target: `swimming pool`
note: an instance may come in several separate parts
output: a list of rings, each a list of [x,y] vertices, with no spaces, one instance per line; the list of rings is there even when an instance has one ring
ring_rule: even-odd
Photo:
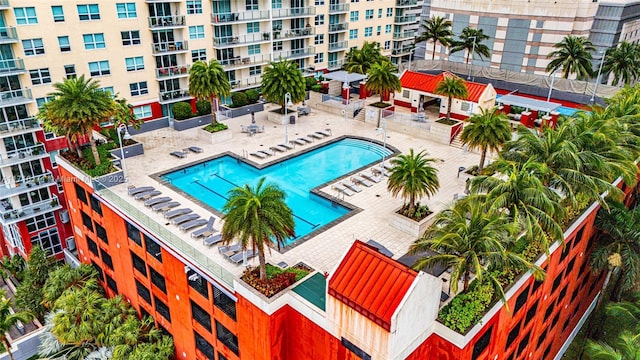
[[[266,183],[276,183],[286,194],[286,203],[293,210],[295,225],[295,238],[289,239],[287,245],[292,243],[313,231],[347,214],[350,210],[315,194],[311,193],[311,189],[356,170],[381,160],[394,152],[373,142],[350,138],[345,138],[262,169],[258,169],[232,156],[224,156],[187,167],[161,176],[161,178],[180,190],[221,212],[227,200],[227,192],[235,187],[247,184],[254,186],[261,177],[266,177]]]

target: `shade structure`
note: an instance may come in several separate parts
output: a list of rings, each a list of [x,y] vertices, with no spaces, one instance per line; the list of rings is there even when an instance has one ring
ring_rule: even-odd
[[[355,73],[350,73],[346,71],[342,70],[341,71],[337,71],[329,73],[323,74],[323,78],[330,80],[335,80],[339,81],[343,83],[347,82],[348,83],[365,80],[367,78],[366,75]]]
[[[496,99],[497,104],[505,104],[507,105],[523,107],[527,109],[540,111],[545,112],[551,112],[555,110],[561,106],[561,104],[557,103],[534,99],[526,97],[515,95],[509,94],[511,95],[505,95]]]

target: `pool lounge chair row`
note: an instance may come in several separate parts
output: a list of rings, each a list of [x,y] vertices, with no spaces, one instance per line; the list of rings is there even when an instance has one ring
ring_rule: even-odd
[[[250,249],[243,251],[241,245],[237,244],[235,244],[228,246],[222,246],[218,247],[219,252],[228,260],[235,264],[239,264],[243,262],[245,258],[249,260],[257,256],[257,252]]]
[[[198,153],[202,153],[204,151],[202,148],[195,146],[191,146],[187,148],[186,148],[181,151],[174,151],[169,154],[171,155],[178,158],[186,158],[188,154],[188,152]]]
[[[378,183],[382,181],[382,176],[389,176],[389,173],[383,168],[375,168],[370,171],[372,172],[366,171],[355,175],[348,179],[339,182],[333,185],[332,189],[336,190],[347,196],[351,196],[362,191],[360,185],[367,187],[371,187],[374,183]]]

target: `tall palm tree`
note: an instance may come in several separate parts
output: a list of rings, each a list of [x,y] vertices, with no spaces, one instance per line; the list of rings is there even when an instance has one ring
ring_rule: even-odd
[[[65,265],[50,272],[49,276],[42,290],[44,297],[43,304],[47,309],[51,310],[55,302],[66,290],[70,289],[85,288],[98,291],[99,285],[97,280],[98,274],[93,266],[86,264],[82,264],[75,269],[68,265]]]
[[[367,74],[368,74],[366,85],[367,89],[378,92],[380,95],[380,102],[383,102],[385,95],[392,91],[401,91],[402,86],[398,77],[395,73],[397,69],[392,63],[384,61],[386,62],[379,62],[372,64]]]
[[[466,84],[464,80],[452,74],[445,73],[443,80],[439,82],[436,86],[435,91],[436,94],[447,96],[448,100],[447,109],[447,117],[448,121],[451,117],[451,113],[452,103],[453,98],[466,99],[468,96],[468,90]]]
[[[223,242],[228,243],[237,238],[243,249],[251,248],[257,252],[260,265],[260,279],[266,279],[266,270],[265,247],[280,247],[284,245],[285,240],[294,235],[294,223],[292,210],[285,203],[286,194],[276,184],[266,184],[263,176],[254,187],[247,184],[243,187],[239,187],[229,190],[228,200],[223,209],[225,222],[222,229]]]
[[[468,64],[471,57],[471,53],[473,52],[478,55],[481,60],[485,57],[490,57],[490,50],[482,41],[490,38],[488,35],[484,34],[483,30],[469,27],[465,27],[459,37],[459,40],[453,40],[451,45],[450,54],[465,50],[467,51],[466,62]]]
[[[374,63],[383,62],[390,62],[389,59],[381,54],[380,44],[377,42],[369,42],[365,41],[360,49],[354,48],[347,53],[345,61],[344,69],[350,73],[358,73],[363,75],[367,74],[370,68]]]
[[[571,35],[567,35],[562,41],[553,45],[556,50],[548,54],[547,57],[553,59],[546,67],[547,72],[552,73],[562,68],[562,77],[566,79],[572,74],[575,74],[578,79],[585,79],[593,75],[592,60],[592,54],[596,49],[588,38]]]
[[[634,333],[626,332],[619,335],[615,344],[612,346],[604,342],[596,342],[592,340],[588,340],[585,351],[591,360],[636,360],[640,358],[640,334]]]
[[[481,109],[481,113],[471,116],[467,121],[468,123],[463,130],[461,137],[461,141],[472,149],[480,149],[481,153],[481,157],[478,167],[478,172],[483,171],[487,151],[498,151],[504,143],[511,139],[511,127],[506,115],[495,107],[492,109]]]
[[[0,290],[0,339],[11,360],[14,359],[11,349],[11,345],[9,342],[7,335],[10,329],[19,322],[28,323],[33,317],[30,312],[22,311],[14,314],[11,307],[11,300],[7,298],[4,290]]]
[[[440,186],[437,171],[432,165],[434,159],[430,158],[426,158],[427,153],[424,151],[415,154],[413,149],[410,149],[408,154],[401,154],[391,159],[390,163],[394,166],[390,171],[387,188],[393,196],[400,196],[407,201],[408,209],[407,216],[412,217],[415,212],[417,200],[424,196],[431,196],[436,193]]]
[[[195,97],[199,100],[206,100],[210,102],[211,106],[212,123],[214,126],[217,122],[216,115],[216,106],[217,98],[230,96],[231,92],[231,86],[224,69],[217,60],[213,59],[207,62],[200,60],[195,62],[191,67],[189,77],[189,94]]]
[[[92,138],[92,132],[94,127],[109,119],[115,113],[115,103],[110,93],[101,89],[98,81],[90,79],[85,79],[84,74],[76,78],[64,79],[62,83],[55,83],[52,87],[56,90],[49,95],[53,99],[40,107],[38,116],[44,123],[45,127],[54,131],[58,134],[66,136],[71,144],[77,144],[80,137],[85,136],[89,137],[94,160],[96,165],[100,165],[100,160],[96,145]],[[80,150],[76,145],[78,156],[82,157]]]
[[[281,105],[281,112],[284,113],[285,107],[285,94],[289,93],[291,96],[291,101],[295,103],[304,100],[305,96],[306,83],[302,73],[295,62],[281,59],[277,62],[272,62],[266,67],[262,77],[262,91],[265,98],[269,101]]]
[[[433,16],[425,21],[420,25],[421,34],[416,37],[414,41],[414,45],[424,41],[424,42],[433,41],[432,61],[435,58],[436,46],[439,42],[442,46],[447,47],[451,44],[453,34],[451,29],[452,25],[451,21],[442,17],[437,16]]]
[[[614,76],[612,84],[613,86],[621,85],[620,82],[624,85],[628,85],[640,75],[640,48],[637,44],[624,41],[619,43],[617,47],[606,52],[602,70],[603,77],[606,78],[611,74]]]

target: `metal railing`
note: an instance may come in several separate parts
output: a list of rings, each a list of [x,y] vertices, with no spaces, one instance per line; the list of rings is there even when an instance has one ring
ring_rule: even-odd
[[[30,118],[22,119],[5,122],[0,122],[0,133],[13,133],[25,131],[26,130],[37,129],[41,128],[38,122],[34,117]]]
[[[167,42],[157,43],[151,44],[152,48],[152,53],[155,54],[178,51],[188,51],[188,41],[173,41],[171,42]]]
[[[398,49],[392,49],[392,55],[400,55],[409,54],[412,49],[412,47],[410,46],[406,46]]]
[[[159,94],[159,98],[161,102],[164,101],[169,101],[178,100],[191,97],[188,92],[187,90],[179,89],[177,90],[168,91],[160,92]]]
[[[164,16],[148,17],[149,26],[150,28],[169,27],[174,27],[185,26],[185,15],[175,15],[173,16]]]
[[[156,77],[159,78],[171,77],[180,76],[189,76],[189,71],[191,64],[183,64],[185,65],[180,65],[169,67],[160,68],[155,70],[156,72]]]
[[[329,61],[328,64],[328,69],[332,70],[340,68],[344,65],[345,61],[344,59],[342,59],[340,60]]]
[[[393,35],[393,39],[396,40],[410,38],[412,38],[416,36],[416,32],[412,30],[406,30],[402,32],[394,32]]]
[[[0,102],[5,101],[28,100],[33,100],[32,94],[30,89],[26,88],[24,89],[19,89],[7,91],[0,92]]]
[[[254,87],[262,85],[261,84],[261,77],[252,77],[248,78],[245,78],[241,80],[235,80],[231,82],[231,85],[232,89],[238,89]]]
[[[225,46],[229,46],[245,44],[255,43],[267,40],[269,40],[267,37],[266,40],[264,34],[258,33],[249,34],[237,36],[213,37],[213,47]]]
[[[0,60],[0,74],[5,72],[24,71],[26,70],[23,59],[14,59]]]
[[[269,19],[269,11],[265,10],[254,10],[252,11],[243,11],[236,13],[231,13],[211,14],[211,22],[214,24],[228,23],[235,22],[243,22],[261,20],[265,20]]]
[[[315,15],[316,11],[315,7],[298,7],[296,8],[290,8],[272,9],[272,14],[273,18],[291,17],[302,16],[310,16]]]
[[[339,13],[349,12],[350,8],[350,4],[330,4],[329,7],[329,12],[330,14]]]
[[[0,8],[5,8],[10,7],[9,0],[0,0]]]
[[[277,52],[274,53],[274,57],[279,57],[291,59],[292,58],[296,58],[307,57],[315,54],[315,47],[306,47],[304,48],[303,48],[288,50]]]
[[[45,212],[53,211],[61,208],[57,195],[52,195],[51,198],[24,206],[22,206],[18,209],[15,209],[7,202],[0,203],[0,218],[4,224],[18,222]]]
[[[6,165],[25,161],[38,156],[46,155],[44,144],[39,143],[32,146],[14,150],[9,151],[5,154],[0,155],[0,164]]]
[[[338,41],[340,42],[330,43],[329,43],[328,47],[328,51],[339,51],[348,48],[348,41]]]
[[[22,177],[16,178],[14,183],[6,181],[9,179],[5,179],[4,186],[0,186],[0,197],[6,197],[14,195],[35,189],[51,185],[55,183],[53,176],[51,172],[48,171],[44,173],[39,175],[28,177]]]
[[[15,27],[1,27],[0,30],[0,43],[5,42],[17,42],[18,38],[17,31]]]
[[[341,23],[329,24],[328,31],[331,32],[338,32],[347,31],[348,29],[348,23],[345,22]]]
[[[418,2],[417,0],[396,0],[396,5],[397,7],[410,6],[415,6],[419,3]]]
[[[261,55],[257,55],[244,57],[239,56],[228,59],[222,59],[218,60],[222,66],[237,67],[250,66],[256,64],[260,64],[265,63],[270,61],[270,57],[266,53]]]
[[[315,35],[315,28],[311,27],[304,27],[302,28],[298,28],[286,30],[284,32],[284,37],[286,38],[299,37],[306,36]]]
[[[423,114],[407,114],[397,113],[393,111],[389,110],[383,110],[382,115],[381,115],[384,120],[390,123],[394,123],[400,125],[426,130],[428,131],[431,127],[431,123],[427,117]]]
[[[399,23],[407,23],[416,22],[416,15],[404,15],[402,16],[395,16],[394,21],[394,23],[398,24]]]

